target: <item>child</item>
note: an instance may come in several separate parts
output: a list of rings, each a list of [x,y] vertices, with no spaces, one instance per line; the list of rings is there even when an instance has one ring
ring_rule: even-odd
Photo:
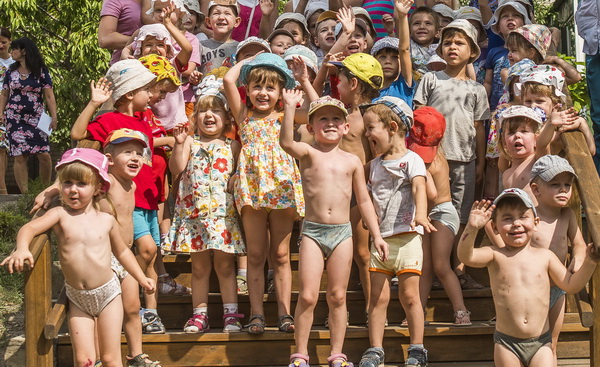
[[[422,159],[416,154],[406,149],[405,138],[413,123],[412,110],[406,103],[398,98],[385,96],[361,107],[366,109],[363,116],[366,128],[366,135],[374,152],[378,156],[366,166],[365,171],[368,178],[367,186],[371,194],[379,221],[379,228],[385,240],[383,251],[376,246],[371,247],[370,267],[371,289],[368,326],[371,347],[362,355],[361,366],[377,366],[384,362],[383,340],[385,323],[390,296],[390,281],[393,276],[398,276],[399,298],[407,317],[410,337],[410,345],[405,366],[427,366],[427,352],[423,347],[424,324],[424,315],[419,296],[419,280],[423,260],[422,237],[424,230],[428,232],[436,230],[427,217],[426,169]]]
[[[533,199],[533,194],[529,186],[531,168],[538,158],[548,153],[547,148],[552,137],[554,128],[550,122],[544,124],[545,118],[540,110],[534,110],[525,106],[515,105],[507,108],[503,111],[499,119],[501,135],[500,145],[502,150],[511,162],[510,168],[504,171],[502,175],[502,185],[507,188],[512,187],[521,189],[527,192]]]
[[[416,153],[423,159],[428,175],[429,220],[437,230],[430,233],[425,233],[423,239],[423,259],[422,274],[420,280],[420,297],[422,306],[425,310],[431,289],[434,273],[441,282],[452,304],[455,318],[453,326],[471,326],[470,313],[465,306],[459,280],[450,265],[452,246],[460,225],[459,215],[452,203],[450,188],[448,164],[442,151],[438,148],[446,130],[446,122],[444,116],[434,108],[425,106],[414,111],[414,122],[406,142],[407,149]],[[434,192],[433,199],[429,196],[429,192]]]
[[[593,244],[588,245],[586,257],[580,269],[572,274],[550,250],[531,246],[530,241],[536,232],[539,221],[534,204],[528,194],[519,189],[511,188],[503,191],[496,199],[493,206],[489,201],[475,202],[471,211],[468,224],[459,243],[459,257],[467,266],[488,268],[496,312],[496,330],[494,336],[494,359],[497,366],[513,366],[521,364],[532,366],[552,366],[553,362],[548,316],[550,293],[550,281],[571,294],[583,288],[591,276],[600,258]],[[473,249],[478,230],[491,220],[493,229],[502,239],[505,247],[487,246]]]
[[[163,248],[167,251],[191,253],[192,265],[192,298],[194,315],[187,322],[184,327],[185,333],[201,333],[209,330],[209,320],[207,315],[209,284],[213,261],[220,285],[224,306],[224,332],[240,332],[242,327],[239,318],[244,316],[238,313],[235,266],[235,256],[246,251],[234,206],[233,195],[227,192],[229,182],[234,173],[240,150],[239,143],[223,137],[224,131],[230,127],[231,121],[225,97],[214,88],[200,95],[194,114],[194,136],[187,136],[187,126],[181,125],[174,130],[175,146],[169,163],[173,176],[182,175],[178,192],[174,217],[168,239]]]
[[[294,39],[294,43],[298,45],[307,45],[310,38],[310,34],[306,20],[302,14],[298,13],[283,13],[276,19],[273,30],[282,29],[286,30],[291,33]],[[264,32],[261,32],[261,36],[265,39],[267,35]]]
[[[427,64],[430,58],[436,53],[437,43],[435,43],[440,31],[440,22],[437,13],[428,7],[422,6],[415,9],[411,15],[409,20],[410,32],[410,46],[411,58],[413,66],[413,80],[418,83],[424,74],[428,72]]]
[[[333,54],[341,51],[346,56],[358,53],[366,52],[369,45],[368,42],[368,36],[369,28],[367,24],[363,19],[357,18],[355,16],[352,9],[346,8],[341,8],[338,13],[337,17],[339,21],[335,28],[336,42],[329,52],[329,53]]]
[[[264,289],[264,266],[268,255],[274,268],[275,291],[278,304],[278,330],[286,332],[294,332],[293,318],[290,314],[291,290],[291,267],[289,259],[289,243],[294,221],[299,216],[304,215],[304,203],[300,175],[293,158],[283,151],[276,142],[280,130],[282,114],[276,107],[280,103],[282,88],[293,89],[296,85],[291,73],[282,57],[273,54],[262,53],[253,58],[244,60],[231,68],[224,78],[224,90],[234,119],[238,125],[242,144],[242,148],[237,168],[237,179],[234,186],[236,206],[240,213],[246,237],[248,260],[248,285],[250,302],[252,311],[247,327],[250,334],[262,334],[265,326],[263,305]],[[247,90],[246,105],[242,104],[236,84],[238,78]]]
[[[315,52],[318,58],[318,66],[322,64],[324,56],[329,53],[336,40],[335,33],[335,29],[337,22],[337,16],[336,12],[328,10],[320,14],[317,20],[316,27],[316,34],[313,41],[317,49]]]
[[[294,37],[288,30],[284,29],[276,29],[268,36],[267,40],[273,53],[282,57],[287,49],[295,45]]]
[[[511,66],[523,59],[527,58],[531,60],[536,64],[541,64],[544,60],[551,42],[551,34],[549,29],[545,25],[529,24],[518,28],[510,32],[506,40],[506,47],[508,51],[507,57]],[[506,68],[503,71],[503,81],[506,81]]]
[[[574,212],[568,205],[572,192],[571,188],[577,176],[567,160],[561,157],[553,155],[546,155],[537,160],[531,170],[531,189],[538,202],[536,209],[540,219],[538,226],[539,230],[532,238],[531,243],[532,247],[548,248],[557,255],[561,262],[565,265],[570,243],[572,248],[571,264],[568,269],[575,271],[579,270],[585,258],[585,251],[586,245],[576,219]],[[552,334],[552,348],[556,366],[556,348],[564,317],[565,307],[565,292],[555,285],[550,287],[549,321]]]
[[[474,7],[467,6],[461,7],[455,12],[455,19],[467,19],[477,30],[477,43],[481,51],[481,55],[473,64],[473,75],[470,75],[471,78],[481,84],[483,84],[485,80],[485,63],[488,52],[488,35],[484,26],[480,10]]]
[[[381,97],[388,95],[402,99],[411,107],[414,90],[414,86],[412,80],[412,65],[410,53],[410,43],[408,23],[407,19],[408,13],[413,3],[413,0],[399,0],[395,1],[396,11],[398,18],[398,38],[386,37],[381,39],[376,42],[371,50],[371,54],[381,63],[384,75],[384,84],[380,92]]]
[[[330,97],[324,97],[310,103],[308,131],[314,135],[315,142],[311,145],[293,140],[293,123],[296,106],[302,99],[302,91],[284,90],[285,113],[280,138],[281,147],[300,162],[301,172],[306,190],[307,215],[302,226],[299,267],[300,285],[299,298],[296,310],[296,321],[295,330],[296,352],[290,356],[290,367],[299,366],[308,366],[308,339],[313,320],[313,313],[317,302],[320,283],[324,262],[328,271],[327,299],[329,308],[328,324],[331,335],[331,354],[328,360],[330,366],[352,366],[342,351],[347,322],[347,312],[345,299],[352,261],[352,230],[349,213],[350,201],[353,189],[361,212],[367,226],[373,234],[374,246],[380,255],[385,257],[384,249],[386,245],[380,234],[374,209],[366,189],[363,167],[358,157],[339,148],[340,141],[349,129],[346,119],[347,111],[341,102]],[[331,184],[341,189],[331,191]]]
[[[566,103],[566,95],[562,92],[565,82],[565,76],[559,69],[550,65],[537,65],[527,70],[521,75],[520,80],[521,84],[520,91],[523,104],[532,108],[537,107],[541,108],[549,118],[550,122],[559,128],[558,132],[579,129],[583,133],[588,147],[592,156],[596,153],[596,148],[593,135],[585,119],[580,116],[572,109],[564,111],[563,105]],[[562,144],[557,141],[558,133],[552,139],[552,144],[551,148],[553,152],[559,152],[562,148]]]
[[[431,8],[431,9],[436,12],[439,18],[440,22],[440,28],[443,28],[456,19],[455,11],[451,8],[448,6],[444,4],[439,3],[435,5]]]
[[[33,257],[29,250],[29,245],[34,237],[52,228],[57,238],[60,263],[65,280],[66,293],[69,300],[68,321],[75,365],[89,364],[96,360],[96,342],[94,332],[97,327],[100,358],[104,366],[122,366],[120,341],[123,313],[120,284],[116,274],[111,269],[111,251],[133,277],[150,293],[154,292],[155,284],[152,279],[146,278],[120,234],[118,221],[108,213],[100,212],[97,208],[99,196],[111,186],[107,170],[109,160],[101,153],[93,149],[77,148],[66,151],[56,166],[61,200],[64,205],[50,210],[42,216],[24,225],[18,233],[16,251],[3,261],[0,266],[7,265],[9,273],[23,271],[25,260],[33,267]]]
[[[495,110],[498,104],[499,99],[502,95],[503,85],[502,79],[500,74],[501,70],[508,67],[509,63],[507,58],[508,50],[503,46],[490,48],[487,57],[485,67],[486,71],[484,85],[489,99],[490,109]],[[516,29],[526,24],[531,24],[526,8],[521,3],[514,1],[508,1],[503,3],[495,11],[493,16],[491,29],[495,33],[506,39],[511,31]]]
[[[239,7],[236,1],[220,0],[214,0],[209,2],[208,9],[208,15],[205,20],[206,25],[212,29],[212,36],[209,40],[201,41],[202,51],[202,58],[200,68],[200,72],[206,75],[212,70],[224,66],[230,67],[232,64],[231,55],[235,54],[238,42],[233,40],[232,35],[233,29],[237,27],[241,21],[239,17]]]
[[[339,91],[341,101],[349,108],[347,121],[349,125],[349,132],[345,134],[340,143],[340,149],[358,156],[363,165],[372,160],[373,154],[369,141],[365,135],[366,129],[359,106],[365,103],[371,103],[373,99],[378,98],[378,90],[383,86],[383,71],[379,62],[372,56],[362,53],[357,53],[347,57],[342,62],[329,62],[338,68],[339,83],[336,87]],[[365,307],[366,314],[370,306],[368,301],[371,293],[369,270],[370,255],[368,237],[368,233],[362,225],[360,213],[354,199],[350,205],[354,247],[354,259],[358,266],[360,280],[366,302]]]

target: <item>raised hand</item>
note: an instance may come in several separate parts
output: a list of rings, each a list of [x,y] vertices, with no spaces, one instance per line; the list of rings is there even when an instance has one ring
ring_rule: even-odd
[[[186,123],[181,123],[176,125],[173,129],[173,136],[175,139],[175,143],[178,144],[183,144],[185,141],[187,137],[188,124]]]
[[[303,92],[299,90],[293,89],[283,89],[283,93],[282,91],[284,104],[286,106],[293,106],[295,109],[298,104],[302,104],[303,100]]]
[[[337,14],[337,18],[342,25],[343,31],[348,34],[352,34],[355,29],[355,16],[351,8],[346,7],[344,8],[340,8]]]
[[[161,13],[162,21],[165,26],[172,24],[171,14],[172,14],[175,8],[175,7],[172,1],[170,1],[168,6],[162,9]]]
[[[291,70],[293,74],[295,80],[299,81],[303,81],[308,80],[308,74],[307,67],[304,61],[301,57],[295,56],[293,56],[292,59],[293,63],[291,65]]]
[[[468,223],[471,227],[480,228],[484,227],[491,218],[492,213],[495,208],[495,205],[492,205],[492,202],[488,200],[484,200],[480,201],[475,201],[473,205],[469,216]]]
[[[105,77],[101,77],[97,82],[91,81],[90,85],[91,93],[91,97],[90,101],[95,104],[101,105],[110,99],[112,92],[111,87],[112,83],[108,81]]]
[[[399,15],[407,16],[414,2],[414,0],[395,0],[394,2],[395,8]]]
[[[271,15],[274,9],[274,2],[271,0],[260,0],[260,9],[263,15],[263,16],[267,16]]]
[[[394,32],[395,23],[394,22],[393,16],[387,13],[382,16],[382,20],[383,24],[385,30],[388,35],[393,36]]]

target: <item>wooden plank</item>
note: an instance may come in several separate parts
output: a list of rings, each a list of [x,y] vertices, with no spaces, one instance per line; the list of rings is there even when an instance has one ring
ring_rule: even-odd
[[[68,306],[68,301],[66,293],[66,289],[63,287],[59,296],[51,311],[46,320],[46,323],[44,329],[44,334],[47,340],[52,340],[56,338],[64,321],[65,320]]]
[[[26,347],[26,361],[27,367],[52,367],[54,362],[53,349],[53,341],[45,339],[44,334],[45,321],[51,307],[51,295],[52,291],[51,272],[51,250],[50,243],[46,234],[35,238],[30,245],[31,252],[34,253],[35,265],[32,270],[25,274],[25,318],[26,328],[25,333],[26,339],[25,343]]]
[[[78,141],[77,146],[79,148],[88,148],[97,150],[101,151],[102,149],[101,143],[98,141],[86,139],[81,139],[83,140]]]
[[[581,316],[581,322],[584,327],[592,327],[594,322],[594,315],[592,307],[590,303],[589,297],[587,289],[583,288],[579,293],[575,295],[578,311]]]

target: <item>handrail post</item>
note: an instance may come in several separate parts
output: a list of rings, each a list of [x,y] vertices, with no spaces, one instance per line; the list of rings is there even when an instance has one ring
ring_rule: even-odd
[[[600,362],[600,317],[599,312],[595,311],[594,314],[594,321],[593,326],[590,330],[590,366],[597,366]],[[592,307],[593,310],[600,310],[600,267],[597,267],[590,281],[590,295]]]
[[[34,265],[33,269],[25,273],[25,329],[26,363],[27,367],[52,367],[54,362],[53,344],[53,340],[47,340],[44,334],[44,330],[46,318],[51,308],[52,297],[51,248],[47,235],[42,235],[36,238],[41,241],[43,236],[45,244],[41,246],[40,252]],[[32,244],[37,241],[35,239]]]

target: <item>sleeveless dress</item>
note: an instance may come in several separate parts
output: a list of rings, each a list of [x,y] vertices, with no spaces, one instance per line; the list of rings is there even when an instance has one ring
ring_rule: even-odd
[[[207,250],[219,250],[227,253],[240,254],[245,253],[245,247],[237,213],[234,207],[233,195],[227,192],[227,186],[234,169],[234,159],[230,139],[226,140],[225,145],[213,144],[203,147],[198,137],[194,137],[186,170],[183,172],[175,205],[175,212],[173,221],[163,249],[167,251],[178,252],[201,252]]]
[[[279,142],[282,114],[277,119],[256,118],[249,115],[239,126],[239,133],[242,145],[237,172],[238,178],[235,182],[235,200],[237,209],[241,211],[242,207],[248,205],[255,209],[278,209],[295,208],[298,216],[304,216],[304,199],[300,173],[294,159],[281,148]]]

